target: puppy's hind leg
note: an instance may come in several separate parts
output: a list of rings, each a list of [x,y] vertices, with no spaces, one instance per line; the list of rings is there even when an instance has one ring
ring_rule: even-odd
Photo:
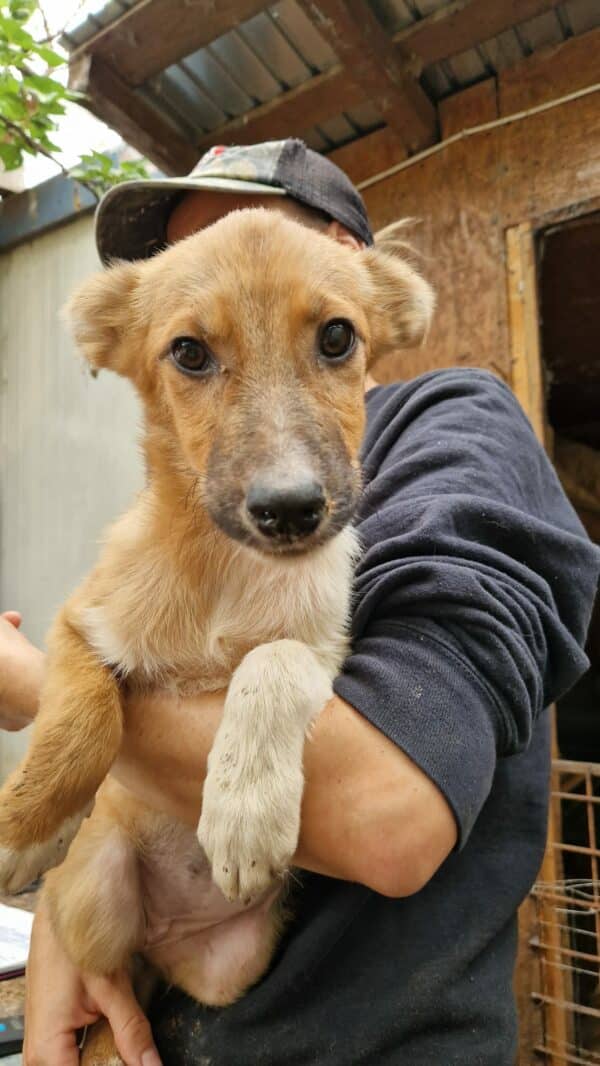
[[[124,826],[110,816],[110,804],[106,804],[103,789],[99,794],[97,806],[76,837],[63,864],[48,874],[43,890],[55,932],[76,967],[89,973],[106,976],[128,967],[134,953],[142,948],[145,932],[145,922],[136,842]]]
[[[14,892],[63,857],[118,751],[122,735],[122,709],[118,685],[110,669],[103,665],[70,620],[67,607],[58,617],[49,640],[49,666],[29,750],[24,760],[9,778],[0,792],[0,888]]]
[[[58,940],[78,969],[103,978],[131,970],[136,995],[143,1010],[149,1000],[155,979],[151,970],[141,959],[132,964],[133,954],[143,946],[145,924],[140,882],[137,847],[135,838],[118,819],[119,788],[109,779],[100,790],[94,811],[75,838],[64,863],[47,875],[42,892]],[[81,1060],[87,1066],[122,1066],[109,1022],[103,1019],[91,1027],[86,1035]],[[111,1024],[119,1029],[128,1019],[110,1015]]]
[[[118,1052],[112,1030],[107,1019],[102,1018],[88,1028],[84,1035],[80,1058],[80,1066],[125,1066],[124,1061]]]

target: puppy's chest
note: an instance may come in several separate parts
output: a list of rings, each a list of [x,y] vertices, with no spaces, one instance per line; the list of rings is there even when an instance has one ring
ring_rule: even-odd
[[[169,583],[168,590],[159,583],[155,589],[146,589],[144,598],[133,596],[125,609],[120,596],[118,606],[109,600],[100,606],[85,608],[81,614],[83,632],[100,657],[123,677],[142,687],[161,685],[173,686],[184,692],[214,690],[227,685],[235,668],[253,647],[283,638],[297,639],[314,647],[333,677],[346,654],[349,604],[355,547],[354,534],[348,529],[312,559],[301,561],[297,566],[243,562],[229,571],[208,603],[201,590]]]

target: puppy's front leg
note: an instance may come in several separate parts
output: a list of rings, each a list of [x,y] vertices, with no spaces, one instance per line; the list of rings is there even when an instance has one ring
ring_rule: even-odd
[[[289,864],[298,842],[303,781],[303,747],[307,730],[312,720],[332,695],[331,678],[311,650],[299,641],[283,640],[259,646],[246,656],[234,674],[227,693],[223,717],[209,757],[198,836],[212,866],[213,879],[228,899],[250,899],[262,893]]]
[[[25,758],[0,789],[0,889],[15,891],[64,858],[67,849],[118,751],[122,734],[122,711],[118,685],[110,669],[103,665],[72,623],[66,607],[58,616],[49,639],[49,658],[47,674],[29,748]]]

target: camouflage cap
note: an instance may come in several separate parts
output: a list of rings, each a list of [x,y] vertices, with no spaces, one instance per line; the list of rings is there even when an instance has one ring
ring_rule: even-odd
[[[96,214],[96,242],[100,257],[105,263],[116,258],[130,260],[148,258],[165,247],[167,221],[172,211],[185,192],[208,189],[227,193],[287,196],[340,222],[368,245],[374,242],[362,197],[344,172],[332,162],[295,138],[246,146],[215,146],[206,153],[187,177],[140,180],[122,183],[109,190],[100,202]]]

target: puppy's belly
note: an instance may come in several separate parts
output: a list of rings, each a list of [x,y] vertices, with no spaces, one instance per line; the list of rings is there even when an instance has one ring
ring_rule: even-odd
[[[247,906],[240,902],[230,904],[212,882],[207,862],[192,830],[172,821],[154,840],[145,842],[141,864],[141,884],[146,922],[146,937],[143,953],[167,979],[207,1005],[222,1006],[235,1000],[265,972],[275,946],[279,924],[277,899],[281,886],[271,890],[259,901]]]

